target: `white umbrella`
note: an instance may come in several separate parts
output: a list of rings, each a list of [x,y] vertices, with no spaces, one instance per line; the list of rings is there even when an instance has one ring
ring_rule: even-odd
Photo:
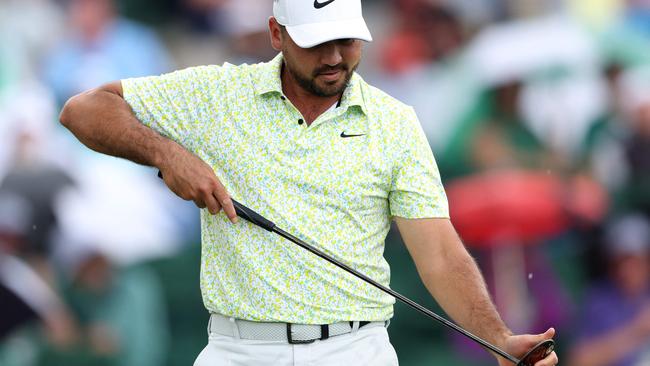
[[[58,202],[57,210],[60,220],[63,234],[62,247],[60,253],[64,258],[75,258],[76,254],[96,250],[106,255],[114,261],[121,264],[128,264],[144,260],[172,254],[179,245],[179,229],[171,214],[169,202],[173,198],[167,191],[165,187],[157,182],[153,170],[139,167],[125,161],[97,155],[86,155],[74,177],[79,186],[62,194]]]
[[[563,67],[580,70],[589,67],[597,67],[599,60],[599,54],[596,44],[589,34],[569,18],[564,16],[552,16],[538,19],[519,21],[488,27],[479,34],[469,46],[467,56],[471,63],[475,65],[477,72],[485,83],[489,85],[495,85],[514,80],[524,78],[542,70],[557,67]]]
[[[520,106],[525,121],[532,131],[554,150],[569,157],[574,157],[588,128],[606,106],[606,91],[600,75],[601,56],[596,39],[569,17],[561,16],[553,16],[538,19],[519,21],[490,27],[477,36],[468,49],[467,58],[481,80],[486,86],[499,86],[516,80],[526,83],[520,102]]]

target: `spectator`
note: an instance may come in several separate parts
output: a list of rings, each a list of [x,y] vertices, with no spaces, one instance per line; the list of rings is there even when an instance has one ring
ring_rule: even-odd
[[[482,171],[486,170],[504,168],[528,168],[539,169],[543,167],[545,147],[526,125],[519,109],[520,92],[523,84],[516,80],[496,87],[491,91],[492,97],[492,109],[479,124],[477,131],[470,145],[470,163],[474,168]]]
[[[184,14],[189,22],[192,30],[201,33],[215,33],[219,34],[226,31],[225,27],[226,17],[224,13],[224,7],[230,0],[179,0],[180,5],[184,12]]]
[[[241,62],[254,63],[270,59],[275,56],[276,51],[269,45],[268,38],[268,31],[266,27],[268,15],[272,13],[272,2],[267,0],[231,0],[224,5],[225,23],[230,39],[231,48],[236,56]]]
[[[114,0],[66,0],[66,9],[71,27],[70,32],[46,60],[44,73],[45,78],[55,93],[57,100],[61,103],[71,96],[92,86],[128,76],[158,74],[168,70],[170,66],[170,59],[164,46],[156,34],[146,27],[120,17],[116,12]]]
[[[431,63],[441,61],[459,51],[464,42],[463,28],[460,21],[450,8],[428,1],[403,1],[398,3],[401,14],[401,21],[397,29],[391,37],[385,42],[381,57],[384,69],[391,73],[399,74]]]
[[[625,156],[627,164],[629,168],[629,180],[626,187],[626,197],[627,205],[632,209],[640,210],[650,218],[650,89],[647,84],[636,97],[637,102],[633,104],[630,112],[631,132],[625,144]],[[639,75],[636,73],[629,75],[637,80],[650,81],[650,69],[646,69],[644,75]]]
[[[525,122],[520,109],[520,94],[523,81],[515,79],[495,86],[485,91],[477,100],[474,106],[467,111],[455,132],[451,137],[440,163],[441,167],[448,177],[455,177],[470,174],[475,172],[503,168],[518,168],[539,169],[545,167],[548,160],[546,147],[528,127]]]
[[[49,349],[41,361],[42,366],[54,364],[70,365],[145,366],[157,366],[163,364],[166,357],[165,349],[168,336],[168,331],[163,300],[158,279],[146,266],[125,268],[115,265],[108,256],[92,243],[83,244],[68,241],[61,244],[57,253],[57,260],[64,270],[68,284],[63,291],[64,295],[79,323],[80,331],[84,336],[75,346],[65,349],[57,348]]]
[[[0,92],[4,83],[20,82],[24,79],[34,77],[37,73],[39,65],[45,53],[49,51],[56,39],[62,34],[64,27],[63,15],[56,3],[51,0],[5,0],[0,2]]]
[[[650,38],[650,3],[646,0],[627,0],[627,7],[624,21],[626,26],[635,31],[638,32],[648,38]]]
[[[569,364],[573,366],[637,366],[648,365],[649,360],[650,328],[650,225],[647,219],[639,215],[629,215],[610,224],[605,237],[605,250],[608,265],[605,279],[592,285],[583,303],[580,320],[577,326],[577,343],[571,351]]]
[[[18,255],[26,245],[29,219],[31,215],[29,204],[18,196],[0,195],[0,302],[2,306],[3,314],[0,318],[0,340],[4,341],[16,337],[18,332],[29,325],[39,323],[44,325],[45,333],[49,342],[57,347],[65,347],[74,342],[77,336],[75,323],[67,307],[53,288],[43,277],[22,258]],[[0,364],[11,366],[15,351],[8,347],[0,347]]]
[[[634,68],[615,72],[616,77],[610,75],[610,85],[613,105],[611,115],[607,121],[596,124],[590,133],[586,144],[590,167],[594,175],[609,188],[616,200],[617,208],[621,210],[631,210],[643,212],[650,217],[650,131],[650,69],[644,68]]]
[[[47,255],[52,237],[57,227],[57,220],[53,210],[54,202],[62,189],[72,184],[72,181],[60,160],[65,161],[66,152],[60,144],[54,123],[56,112],[53,97],[40,83],[33,81],[21,83],[12,87],[5,98],[0,99],[0,193],[8,193],[18,196],[29,203],[31,215],[28,219],[27,245],[24,249],[23,255],[28,252],[32,254]]]

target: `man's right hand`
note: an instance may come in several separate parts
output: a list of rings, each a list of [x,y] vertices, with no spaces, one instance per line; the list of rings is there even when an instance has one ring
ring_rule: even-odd
[[[229,194],[223,185],[216,176],[212,168],[198,157],[176,144],[172,144],[175,145],[159,168],[162,174],[163,179],[168,188],[178,196],[185,200],[189,200],[194,201],[199,208],[207,208],[210,213],[215,215],[223,209],[230,221],[235,224],[238,220],[235,209]]]

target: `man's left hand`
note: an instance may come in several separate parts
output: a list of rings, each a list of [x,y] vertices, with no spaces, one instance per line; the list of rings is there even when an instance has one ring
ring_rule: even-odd
[[[544,333],[535,335],[516,335],[510,336],[505,340],[504,351],[516,357],[521,357],[538,344],[544,340],[551,339],[555,336],[555,329],[551,328]],[[555,352],[552,353],[542,360],[536,363],[535,366],[552,366],[558,364],[558,358]],[[513,366],[511,362],[500,357],[499,358],[499,366]]]

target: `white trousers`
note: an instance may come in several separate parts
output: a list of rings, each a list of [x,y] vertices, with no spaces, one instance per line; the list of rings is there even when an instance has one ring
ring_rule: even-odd
[[[398,360],[394,349],[390,343],[386,327],[372,327],[367,329],[361,328],[351,333],[333,337],[323,341],[318,340],[309,344],[294,345],[285,343],[239,339],[213,333],[209,334],[209,342],[195,361],[194,366],[341,366],[398,366]]]

